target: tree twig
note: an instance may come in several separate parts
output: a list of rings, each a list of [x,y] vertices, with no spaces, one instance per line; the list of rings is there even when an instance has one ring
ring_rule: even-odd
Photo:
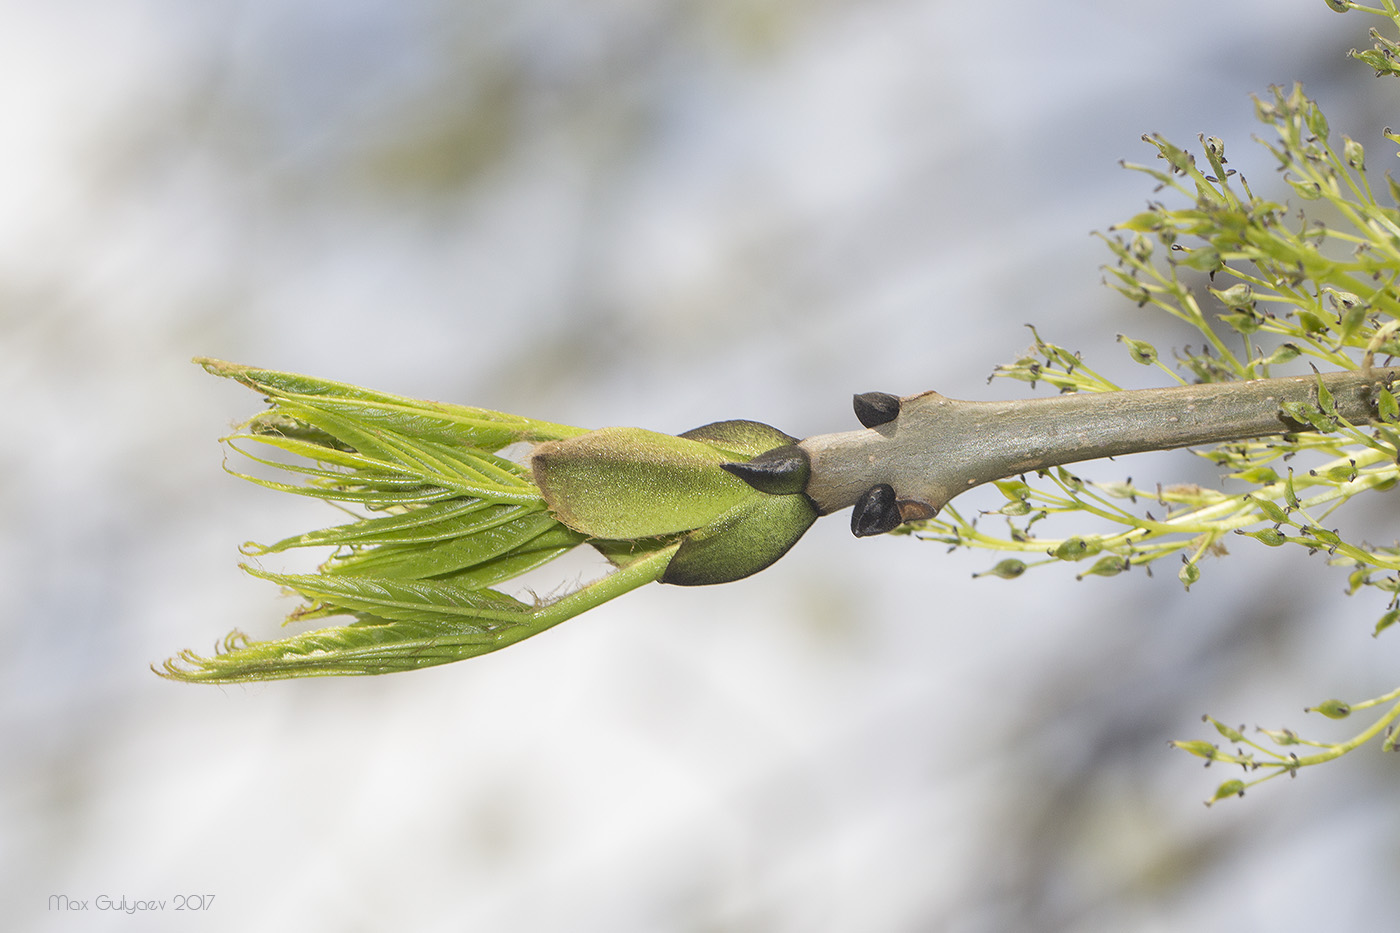
[[[862,430],[813,436],[799,443],[810,459],[811,472],[806,491],[823,515],[854,505],[853,529],[858,535],[885,532],[903,522],[931,518],[955,496],[982,483],[1075,462],[1142,452],[1257,438],[1313,430],[1313,426],[1295,415],[1304,409],[1357,425],[1380,421],[1377,405],[1382,392],[1400,380],[1400,367],[1313,375],[1098,393],[1073,393],[1055,397],[1012,401],[971,401],[950,399],[932,391],[899,399],[875,393],[857,398],[857,412],[869,426]]]

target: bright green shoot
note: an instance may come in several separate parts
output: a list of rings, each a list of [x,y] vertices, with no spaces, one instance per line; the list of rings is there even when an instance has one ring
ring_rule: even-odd
[[[301,481],[238,472],[234,474],[271,489],[319,498],[356,510],[354,521],[265,545],[245,544],[244,554],[259,557],[301,548],[331,548],[331,555],[314,574],[285,574],[245,565],[251,575],[277,583],[303,598],[288,623],[339,617],[347,622],[272,641],[254,642],[234,631],[211,658],[184,651],[158,673],[186,681],[231,682],[323,675],[376,674],[409,670],[474,657],[517,642],[646,583],[659,580],[684,585],[726,582],[763,569],[791,546],[817,516],[804,495],[759,490],[731,470],[794,439],[755,422],[721,422],[676,438],[638,429],[585,430],[475,408],[418,401],[315,378],[201,359],[208,372],[236,380],[266,396],[271,406],[225,442],[253,464]],[[559,598],[526,602],[499,591],[501,586],[581,545],[590,545],[611,561],[613,572]],[[532,445],[531,466],[500,456],[513,445]]]

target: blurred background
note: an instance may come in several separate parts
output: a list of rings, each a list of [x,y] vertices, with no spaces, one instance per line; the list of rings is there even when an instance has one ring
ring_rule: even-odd
[[[1304,718],[1303,705],[1377,695],[1396,684],[1397,640],[1368,637],[1383,605],[1314,558],[1241,544],[1185,595],[1173,571],[1076,581],[1070,564],[1009,581],[970,578],[998,558],[894,537],[856,541],[842,516],[819,523],[786,559],[750,581],[701,590],[649,587],[497,655],[413,674],[213,688],[164,682],[147,667],[186,647],[206,652],[232,627],[270,638],[291,602],[237,569],[238,547],[338,521],[333,509],[244,484],[223,472],[217,437],[261,407],[257,397],[188,363],[200,354],[586,426],[638,425],[674,433],[720,418],[758,418],[799,436],[854,428],[849,395],[872,390],[988,398],[1030,394],[1026,385],[985,378],[1030,343],[1026,322],[1129,386],[1162,384],[1114,341],[1119,332],[1155,341],[1164,352],[1192,338],[1100,285],[1101,232],[1152,198],[1151,180],[1116,163],[1151,160],[1140,134],[1219,135],[1257,192],[1283,188],[1255,133],[1251,94],[1300,79],[1342,131],[1388,158],[1380,127],[1397,122],[1395,88],[1345,56],[1379,20],[1304,0],[972,4],[937,0],[234,1],[0,1],[0,489],[0,671],[0,899],[10,930],[875,931],[1381,929],[1392,916],[1400,850],[1397,763],[1376,746],[1207,810],[1200,804],[1228,774],[1167,747],[1171,738],[1217,738],[1199,715],[1342,738],[1358,728]],[[1199,459],[1184,452],[1083,466],[1085,478],[1214,482]],[[97,910],[100,896],[168,902],[143,916]],[[50,910],[51,894],[90,901],[87,912]],[[1383,534],[1396,517],[1366,502]]]

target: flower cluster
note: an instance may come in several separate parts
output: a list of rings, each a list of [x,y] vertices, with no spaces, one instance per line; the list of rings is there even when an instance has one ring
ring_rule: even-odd
[[[1258,196],[1228,161],[1222,140],[1201,135],[1199,157],[1157,135],[1142,138],[1156,150],[1157,165],[1123,164],[1155,180],[1154,201],[1103,237],[1115,260],[1105,268],[1105,282],[1139,306],[1170,315],[1189,326],[1198,344],[1179,349],[1171,366],[1150,343],[1124,335],[1118,338],[1135,362],[1157,368],[1179,383],[1217,383],[1270,377],[1305,364],[1328,370],[1367,370],[1400,355],[1400,185],[1386,174],[1380,201],[1361,144],[1347,137],[1335,138],[1322,111],[1297,85],[1255,100],[1256,117],[1274,132],[1265,144],[1291,193],[1288,203]],[[1204,558],[1226,554],[1226,544],[1242,537],[1265,547],[1298,546],[1346,572],[1348,593],[1377,590],[1386,600],[1373,629],[1377,635],[1400,620],[1400,542],[1378,544],[1357,539],[1336,525],[1338,508],[1362,493],[1390,490],[1400,479],[1400,406],[1388,390],[1376,400],[1381,422],[1361,428],[1338,416],[1321,382],[1313,404],[1295,404],[1284,412],[1302,430],[1272,438],[1196,450],[1223,473],[1222,489],[1125,481],[1088,483],[1062,467],[996,483],[1006,501],[1000,508],[969,518],[950,506],[934,519],[900,530],[950,545],[1012,552],[979,576],[1016,578],[1038,564],[1084,563],[1077,576],[1111,576],[1178,555],[1177,577],[1188,588],[1200,579]],[[1034,345],[992,376],[1050,385],[1064,392],[1112,392],[1120,388],[1086,365],[1079,354],[1052,344],[1032,329]],[[1228,754],[1205,742],[1175,743],[1193,754],[1277,773],[1332,759],[1358,746],[1400,717],[1399,704],[1356,739],[1330,746],[1313,756],[1281,755],[1256,745],[1237,730],[1215,724],[1228,739],[1261,752]],[[1400,75],[1399,45],[1372,31],[1376,49],[1351,54],[1381,74]],[[1400,9],[1390,0],[1381,9],[1328,0],[1333,9],[1375,12],[1400,27]],[[1305,742],[1286,730],[1267,734],[1286,745]],[[1356,711],[1400,697],[1399,692],[1347,708]],[[1245,783],[1232,780],[1215,799],[1244,791]]]

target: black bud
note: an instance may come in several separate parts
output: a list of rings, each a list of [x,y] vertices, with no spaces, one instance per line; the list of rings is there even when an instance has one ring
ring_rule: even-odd
[[[892,421],[898,416],[900,409],[900,398],[880,391],[854,395],[853,400],[853,407],[857,418],[864,427],[873,428]]]
[[[810,475],[810,460],[806,451],[794,444],[788,444],[767,451],[746,462],[723,463],[721,467],[758,490],[771,495],[790,495],[804,492]]]
[[[871,536],[888,532],[899,526],[903,522],[893,487],[888,484],[880,484],[872,487],[858,499],[854,506],[851,525],[852,533],[858,537]]]

